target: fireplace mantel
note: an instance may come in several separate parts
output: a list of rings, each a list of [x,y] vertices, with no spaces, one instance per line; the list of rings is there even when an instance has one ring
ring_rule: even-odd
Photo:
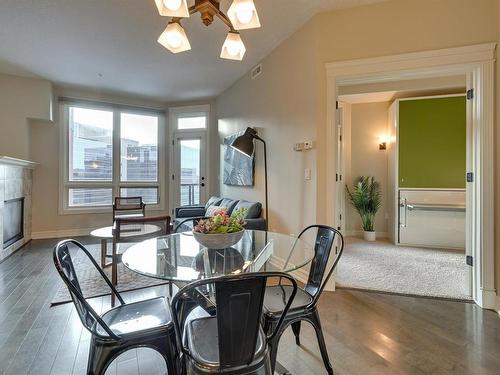
[[[9,165],[22,167],[26,168],[33,169],[39,164],[35,162],[16,158],[5,156],[0,156],[0,165]]]

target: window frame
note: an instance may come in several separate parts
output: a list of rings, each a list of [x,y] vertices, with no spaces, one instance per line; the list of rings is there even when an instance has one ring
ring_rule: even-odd
[[[206,182],[205,193],[208,199],[212,190],[211,150],[212,146],[212,113],[210,104],[201,104],[199,105],[194,105],[170,107],[168,114],[168,136],[169,144],[173,145],[169,150],[169,166],[170,176],[179,175],[176,165],[176,148],[174,144],[177,137],[190,136],[198,137],[202,138],[205,143],[205,150],[202,154],[205,159],[205,170]],[[177,124],[177,118],[195,117],[198,116],[206,116],[206,128],[184,129],[178,129]],[[179,193],[176,182],[172,181],[169,191],[169,204],[172,209],[171,213],[174,214],[173,207],[177,207],[176,198]]]
[[[165,152],[166,126],[165,111],[161,110],[122,105],[117,104],[73,99],[60,98],[60,134],[59,167],[59,214],[112,213],[112,204],[92,207],[84,206],[69,206],[69,188],[112,188],[112,197],[120,196],[120,188],[130,188],[153,187],[158,189],[158,204],[147,204],[148,210],[159,211],[165,210],[167,201],[166,192],[166,162]],[[113,133],[112,142],[113,148],[112,159],[112,181],[70,181],[69,176],[69,107],[76,107],[88,109],[109,111],[113,113]],[[121,181],[120,171],[121,151],[121,113],[125,113],[154,116],[158,116],[158,162],[157,181]]]

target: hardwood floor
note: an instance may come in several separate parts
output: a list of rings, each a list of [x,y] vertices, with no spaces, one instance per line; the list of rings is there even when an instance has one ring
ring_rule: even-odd
[[[319,306],[326,341],[336,374],[500,374],[500,319],[496,313],[482,310],[473,304],[345,290],[339,290],[334,293],[324,293]],[[50,308],[50,301],[61,283],[52,263],[52,248],[57,240],[37,240],[30,243],[24,248],[0,264],[0,374],[58,374],[85,374],[90,334],[82,327],[72,303]],[[302,347],[296,347],[291,330],[286,332],[280,344],[278,360],[296,375],[325,373],[313,330],[305,323],[301,333]],[[106,374],[162,374],[166,372],[165,366],[158,354],[150,350],[142,349],[126,353],[116,360]],[[126,300],[130,301],[168,293],[166,287],[157,287],[123,294]],[[109,297],[92,299],[92,304],[99,312],[109,308]]]

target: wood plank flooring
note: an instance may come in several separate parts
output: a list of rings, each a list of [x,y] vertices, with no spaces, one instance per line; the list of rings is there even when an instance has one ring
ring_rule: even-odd
[[[500,374],[500,319],[496,313],[482,310],[473,304],[345,290],[339,290],[334,293],[324,293],[320,303],[320,312],[326,341],[336,374]],[[72,303],[50,308],[50,301],[61,283],[52,263],[52,248],[58,240],[35,240],[0,264],[0,374],[11,375],[33,374],[40,375],[49,374],[58,375],[85,374],[90,334],[84,329]],[[280,344],[278,360],[296,375],[325,373],[313,330],[305,323],[301,335],[302,347],[296,347],[291,332],[286,332]],[[106,374],[130,374],[153,375],[166,373],[166,368],[159,354],[147,349],[138,349],[124,354],[112,364]],[[124,297],[128,301],[168,294],[168,289],[164,286],[125,293]],[[92,304],[99,312],[110,308],[109,297],[92,299]]]

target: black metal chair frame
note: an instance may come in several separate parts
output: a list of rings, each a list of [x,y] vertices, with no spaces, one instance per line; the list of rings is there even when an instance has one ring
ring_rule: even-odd
[[[224,288],[231,288],[231,282],[236,282],[244,280],[263,280],[258,320],[258,326],[260,326],[262,321],[263,303],[265,293],[266,283],[269,278],[279,278],[280,282],[284,279],[290,282],[292,291],[284,308],[279,318],[271,331],[266,332],[266,344],[265,358],[269,355],[267,348],[270,342],[274,342],[277,337],[282,331],[282,324],[285,322],[287,313],[292,303],[297,291],[297,284],[294,278],[285,273],[279,272],[267,272],[263,273],[249,273],[204,279],[193,282],[182,288],[173,298],[171,304],[172,318],[181,353],[182,374],[186,374],[186,360],[192,356],[189,348],[185,346],[185,342],[182,335],[186,321],[187,316],[194,307],[201,306],[211,315],[217,315],[219,303],[214,306],[204,294],[209,293],[211,285],[218,284],[224,284]],[[236,369],[224,365],[220,360],[222,349],[221,347],[223,340],[227,340],[227,333],[221,331],[219,326],[219,369],[218,373],[230,374],[231,373],[239,373],[243,369],[239,368],[237,372]],[[250,344],[249,348],[256,348],[257,332],[254,341]],[[250,364],[254,359],[254,352],[252,352],[252,356],[246,364]],[[256,369],[246,369],[252,371]],[[194,291],[194,298],[192,294]]]
[[[199,217],[197,217],[187,218],[178,223],[175,227],[173,231],[175,233],[179,233],[179,229],[181,229],[184,223],[191,221],[193,221],[193,229],[199,220],[206,220],[210,218],[211,217],[201,216]]]
[[[300,329],[302,320],[309,322],[315,330],[323,361],[326,369],[329,374],[333,374],[333,369],[330,362],[322,330],[320,319],[317,307],[317,303],[326,285],[333,273],[338,263],[343,251],[344,245],[344,240],[342,235],[337,229],[324,225],[310,225],[301,231],[297,238],[299,238],[310,229],[317,228],[318,230],[315,243],[315,256],[312,262],[307,284],[306,283],[305,290],[312,298],[310,302],[306,305],[295,308],[292,307],[288,312],[279,331],[271,342],[271,360],[273,371],[275,366],[279,340],[286,328],[291,325],[296,339],[296,344],[300,346]],[[340,242],[336,256],[326,278],[324,278],[324,273],[327,267],[333,245],[337,236]],[[274,329],[277,325],[277,318],[273,314],[265,313],[265,328],[266,332]],[[332,233],[331,239],[326,238],[329,242],[328,249],[325,249],[326,253],[322,254],[317,253],[321,250],[322,232]]]
[[[157,328],[121,336],[114,333],[95,310],[88,303],[82,293],[67,244],[71,244],[82,250],[105,281],[112,293],[119,301],[121,305],[127,305],[119,293],[86,248],[76,240],[70,239],[60,242],[54,247],[53,260],[57,270],[69,290],[72,299],[83,325],[92,334],[87,369],[87,375],[103,375],[110,363],[121,354],[131,349],[142,347],[147,347],[157,351],[162,355],[166,363],[169,374],[176,374],[176,361],[178,354],[175,332],[172,322],[168,322],[167,326],[158,326]],[[63,261],[67,263],[74,277],[73,283],[69,278],[62,263]],[[109,336],[100,335],[97,331],[99,325]],[[66,248],[66,254],[63,253]],[[144,301],[134,302],[139,303]]]

